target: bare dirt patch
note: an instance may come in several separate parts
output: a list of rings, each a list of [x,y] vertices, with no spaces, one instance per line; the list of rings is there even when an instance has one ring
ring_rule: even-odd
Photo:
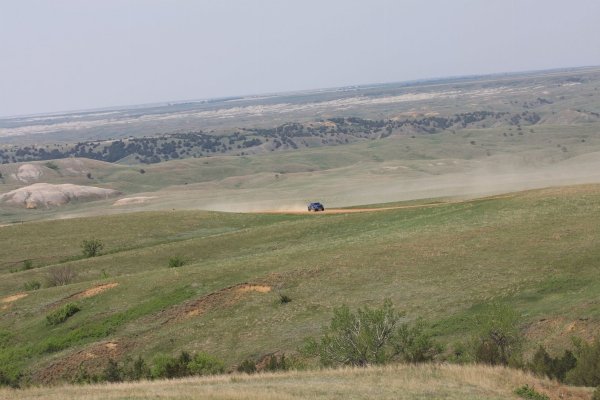
[[[267,293],[272,290],[272,286],[265,284],[259,284],[243,283],[225,288],[218,291],[207,294],[197,299],[186,302],[167,311],[161,316],[165,317],[163,324],[205,314],[210,311],[220,308],[230,307],[242,300],[245,295],[252,292],[263,293]]]
[[[97,373],[103,370],[106,366],[109,359],[118,360],[133,347],[133,343],[127,342],[110,341],[93,344],[85,348],[74,352],[58,360],[43,368],[36,373],[36,380],[46,384],[63,380],[71,380],[77,373],[82,368],[93,373]]]
[[[547,318],[541,319],[532,323],[526,328],[525,333],[526,337],[530,339],[541,343],[547,346],[551,344],[558,346],[568,347],[571,343],[572,337],[578,337],[591,342],[597,335],[600,330],[600,325],[599,321],[588,319],[570,319],[563,317],[556,317],[554,318]]]
[[[11,303],[20,299],[28,296],[28,293],[18,293],[13,295],[7,296],[5,297],[0,300],[1,303]]]
[[[93,287],[73,294],[53,303],[49,304],[46,308],[50,309],[55,307],[67,301],[84,299],[96,296],[108,290],[118,286],[119,284],[115,282],[98,285]]]
[[[102,284],[83,291],[70,296],[66,299],[71,299],[75,300],[87,298],[95,296],[105,291],[113,288],[119,285],[114,281],[113,283]]]
[[[156,198],[156,196],[139,196],[135,197],[132,197],[120,199],[114,202],[112,206],[122,206],[140,204],[144,204],[150,201],[151,200]]]

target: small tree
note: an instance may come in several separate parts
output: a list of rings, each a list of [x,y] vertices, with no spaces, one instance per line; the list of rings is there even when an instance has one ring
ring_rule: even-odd
[[[511,308],[498,304],[493,304],[486,313],[477,318],[476,324],[480,327],[479,332],[475,339],[474,351],[475,360],[479,362],[494,365],[505,365],[519,363],[520,354],[522,339],[518,324],[519,318],[518,314]]]
[[[76,272],[69,266],[64,266],[60,267],[56,267],[49,271],[47,278],[47,284],[49,287],[58,286],[63,286],[71,283],[76,276]]]
[[[98,239],[91,239],[89,240],[83,240],[81,245],[84,256],[88,258],[97,256],[99,253],[104,247],[104,245],[102,241]]]

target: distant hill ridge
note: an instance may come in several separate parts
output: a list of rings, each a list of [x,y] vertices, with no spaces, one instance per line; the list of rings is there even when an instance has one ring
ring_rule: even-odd
[[[400,119],[394,118],[377,120],[354,117],[341,117],[304,123],[290,122],[271,128],[241,128],[221,134],[201,131],[203,130],[166,134],[161,136],[98,141],[88,141],[65,145],[25,146],[14,146],[0,150],[0,163],[9,163],[78,157],[110,162],[117,162],[126,158],[130,162],[136,162],[150,164],[174,159],[204,157],[215,155],[235,155],[239,156],[274,151],[313,147],[342,145],[364,140],[381,139],[392,135],[431,134],[451,129],[480,128],[495,126],[511,126],[532,125],[537,123],[542,119],[538,113],[528,110],[519,113],[480,111],[454,114],[449,116],[431,115],[423,115]],[[538,104],[544,104],[548,100],[541,99]]]

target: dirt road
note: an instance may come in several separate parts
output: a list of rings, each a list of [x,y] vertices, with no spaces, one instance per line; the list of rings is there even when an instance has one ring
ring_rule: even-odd
[[[353,213],[370,212],[403,209],[434,207],[446,205],[470,203],[478,201],[482,201],[513,197],[513,195],[500,195],[474,199],[440,202],[411,205],[396,206],[375,208],[351,208],[345,209],[341,208],[327,209],[321,212],[310,212],[306,210],[273,210],[259,211],[255,213],[268,214],[282,214],[303,215],[310,214],[314,215],[333,214],[344,214]]]

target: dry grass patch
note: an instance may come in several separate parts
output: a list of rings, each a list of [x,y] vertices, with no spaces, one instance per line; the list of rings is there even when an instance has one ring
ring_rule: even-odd
[[[563,386],[553,381],[536,378],[524,372],[501,367],[474,365],[463,366],[455,365],[396,365],[360,369],[343,369],[301,372],[269,373],[254,375],[225,375],[212,377],[116,384],[107,384],[83,386],[65,386],[33,388],[17,391],[6,389],[0,391],[0,397],[18,400],[43,398],[49,400],[83,399],[88,400],[113,399],[247,399],[367,399],[422,399],[426,398],[445,399],[518,399],[513,390],[527,383],[537,391],[546,394],[552,399],[588,400],[592,389]]]

